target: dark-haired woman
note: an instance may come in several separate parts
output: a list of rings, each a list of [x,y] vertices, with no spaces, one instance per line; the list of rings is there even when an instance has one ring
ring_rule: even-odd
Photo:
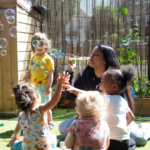
[[[102,74],[110,67],[117,68],[115,69],[120,69],[120,66],[114,50],[110,47],[105,45],[99,45],[93,48],[90,58],[88,66],[81,72],[79,74],[74,82],[73,82],[75,66],[75,62],[73,65],[71,60],[68,60],[68,64],[70,77],[70,85],[71,85],[79,89],[87,91],[92,90],[99,90],[99,86],[98,85],[101,81]],[[75,118],[71,118],[67,120],[66,120],[59,125],[59,130],[62,136],[66,137],[66,136],[68,132],[68,127],[70,126],[72,122]],[[128,103],[130,108],[133,113],[134,111],[134,103],[131,96],[130,90],[129,86],[126,91],[123,93],[121,93],[121,96],[125,98],[127,97]],[[68,100],[76,98],[77,96],[73,94],[66,91],[66,99],[68,99]],[[135,143],[133,139],[130,139],[128,144],[131,150],[135,150]],[[118,141],[119,144],[125,144],[121,141]]]

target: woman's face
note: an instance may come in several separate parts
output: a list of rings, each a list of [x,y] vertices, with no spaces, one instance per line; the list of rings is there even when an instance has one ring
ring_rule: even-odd
[[[91,56],[90,54],[89,66],[95,69],[96,68],[105,67],[106,64],[104,58],[103,54],[100,48],[96,46],[92,51]]]

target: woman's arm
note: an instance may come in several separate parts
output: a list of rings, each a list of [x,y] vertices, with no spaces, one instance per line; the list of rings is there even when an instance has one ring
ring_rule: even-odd
[[[65,145],[68,149],[73,147],[75,139],[75,137],[69,132],[68,131],[67,137],[65,139]]]

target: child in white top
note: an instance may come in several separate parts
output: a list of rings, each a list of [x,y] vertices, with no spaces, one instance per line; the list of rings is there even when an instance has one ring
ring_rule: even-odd
[[[13,91],[15,96],[16,103],[18,107],[21,111],[18,118],[18,122],[15,129],[13,138],[10,140],[9,145],[13,150],[35,149],[46,150],[50,150],[51,148],[50,134],[47,121],[47,112],[55,106],[58,102],[61,96],[62,84],[67,83],[69,77],[67,73],[65,76],[64,72],[62,76],[58,75],[58,80],[55,92],[54,93],[51,100],[44,104],[41,104],[41,99],[39,94],[36,88],[33,84],[29,83],[28,83],[21,85],[17,84],[13,87]],[[23,141],[20,141],[20,134],[23,129]]]
[[[67,148],[71,148],[73,150],[86,149],[101,150],[105,150],[108,148],[109,144],[109,129],[107,123],[103,120],[102,120],[105,116],[106,118],[106,109],[108,101],[103,97],[96,91],[87,91],[89,92],[85,92],[79,95],[76,100],[76,105],[75,109],[78,114],[79,114],[79,118],[73,121],[68,130],[70,130],[69,131],[65,140],[65,145]]]
[[[107,122],[110,129],[110,145],[108,149],[109,150],[127,150],[131,147],[129,147],[129,142],[130,136],[127,130],[127,125],[128,125],[134,120],[134,116],[129,107],[125,99],[120,96],[119,94],[125,90],[127,86],[128,82],[132,81],[134,79],[136,72],[134,67],[132,66],[122,66],[124,67],[120,70],[116,69],[109,69],[102,75],[101,82],[99,85],[100,90],[108,96],[109,96],[110,100],[107,111],[108,111],[109,115],[106,119]]]

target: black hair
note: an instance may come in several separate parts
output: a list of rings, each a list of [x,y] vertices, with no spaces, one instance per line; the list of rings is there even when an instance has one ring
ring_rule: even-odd
[[[34,98],[38,96],[38,93],[36,88],[33,84],[29,83],[26,83],[22,85],[18,84],[14,85],[13,90],[15,97],[16,103],[18,108],[24,111],[25,111],[32,107],[34,100]]]
[[[119,61],[118,60],[114,50],[112,47],[105,45],[100,44],[99,43],[98,48],[100,48],[101,52],[102,51],[104,59],[106,63],[106,70],[110,67],[117,68],[115,69],[120,69]]]
[[[112,82],[118,85],[120,92],[120,93],[124,92],[127,86],[128,82],[132,81],[134,78],[136,74],[136,70],[134,66],[123,66],[121,70],[110,68],[106,71],[106,74],[110,75]]]

